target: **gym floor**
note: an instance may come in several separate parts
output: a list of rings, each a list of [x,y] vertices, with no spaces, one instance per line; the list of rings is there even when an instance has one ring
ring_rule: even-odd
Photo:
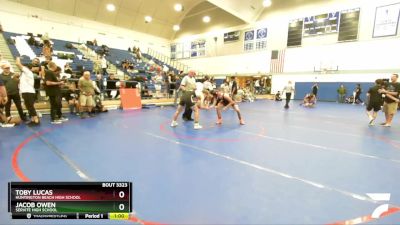
[[[400,127],[397,114],[392,128],[369,126],[364,106],[319,102],[315,108],[303,108],[295,100],[288,111],[283,109],[283,102],[261,100],[251,103],[241,103],[240,108],[247,125],[241,126],[233,109],[223,112],[223,125],[215,125],[216,117],[215,110],[202,110],[200,116],[204,130],[193,130],[193,122],[178,121],[180,126],[173,128],[169,126],[175,107],[160,107],[130,111],[115,110],[89,119],[82,120],[75,116],[69,116],[70,120],[62,125],[51,125],[48,116],[43,116],[41,127],[29,128],[24,125],[12,128],[0,128],[0,187],[0,224],[55,224],[54,221],[11,220],[7,210],[7,181],[133,181],[133,200],[135,215],[129,222],[75,220],[71,221],[56,221],[57,224],[127,224],[134,222],[144,224],[158,223],[163,224],[355,224],[363,223],[374,224],[400,224],[400,181],[396,178],[400,172]],[[389,204],[389,210],[378,219],[371,218],[372,212],[381,204]],[[366,193],[391,193],[390,201],[373,201]],[[384,118],[381,112],[376,123],[382,122]]]

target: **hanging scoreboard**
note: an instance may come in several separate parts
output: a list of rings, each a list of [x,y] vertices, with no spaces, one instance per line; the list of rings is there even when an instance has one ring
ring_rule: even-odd
[[[339,29],[338,41],[346,41],[357,40],[358,38],[359,19],[360,13],[360,9],[358,8],[356,9],[346,10],[341,12],[341,18],[340,22]]]
[[[289,25],[288,30],[287,47],[301,46],[302,42],[303,21],[302,19],[301,19],[297,20],[295,20],[290,22]]]
[[[132,182],[10,182],[8,185],[8,210],[11,214],[13,219],[120,219],[129,219],[129,213],[132,212]]]
[[[339,13],[340,12],[332,12],[330,13],[326,13],[318,15],[306,17],[304,19],[304,25],[303,36],[305,37],[315,35],[320,35],[332,33],[336,33],[338,31]]]

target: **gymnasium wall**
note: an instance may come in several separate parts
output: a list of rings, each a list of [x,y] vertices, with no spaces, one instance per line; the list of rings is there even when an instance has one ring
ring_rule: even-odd
[[[187,65],[191,68],[202,72],[200,73],[217,75],[221,74],[232,75],[236,74],[244,75],[249,74],[253,75],[256,73],[263,73],[270,68],[268,67],[270,59],[270,52],[263,51],[265,52],[255,52],[239,54],[223,56],[209,58],[207,57],[201,58],[194,60],[182,60],[181,62]]]
[[[105,44],[111,47],[121,49],[128,49],[128,47],[139,46],[143,52],[146,52],[148,47],[155,49],[161,53],[169,55],[169,40],[122,28],[93,21],[71,16],[61,14],[24,5],[4,0],[0,0],[0,22],[4,30],[9,32],[26,34],[28,32],[36,34],[40,33],[43,34],[47,32],[51,38],[77,42],[85,42],[89,40],[97,39],[99,45]]]
[[[337,90],[340,85],[343,84],[347,91],[346,97],[352,96],[354,91],[357,84],[360,84],[362,89],[361,99],[364,101],[366,100],[366,94],[370,87],[374,85],[374,83],[368,82],[325,82],[321,83],[318,83],[319,88],[318,95],[318,100],[323,101],[337,101],[338,97]],[[311,93],[311,88],[314,83],[310,82],[296,82],[296,90],[295,94],[294,99],[301,100],[306,96],[304,95]]]
[[[311,93],[311,88],[314,83],[318,83],[320,88],[319,93],[319,99],[325,101],[336,101],[337,97],[336,91],[339,85],[343,83],[346,87],[348,92],[347,96],[351,95],[357,83],[361,84],[364,91],[362,95],[362,99],[365,99],[365,94],[368,89],[373,85],[376,79],[390,79],[392,73],[360,73],[358,74],[317,74],[273,75],[272,78],[272,87],[271,92],[275,93],[278,91],[282,91],[283,87],[291,80],[294,85],[296,92],[295,96],[291,96],[297,99],[302,99],[306,93]]]
[[[247,74],[270,73],[269,67],[271,51],[286,48],[288,25],[290,20],[324,13],[356,8],[361,8],[358,41],[350,42],[337,42],[338,33],[303,38],[302,47],[287,48],[285,54],[284,76],[296,74],[300,75],[309,74],[314,77],[313,69],[322,66],[334,68],[338,67],[341,74],[348,74],[345,76],[354,76],[351,80],[360,79],[356,74],[363,73],[362,79],[367,79],[371,83],[375,79],[367,74],[377,72],[379,76],[400,70],[400,64],[396,56],[400,51],[400,32],[394,37],[372,38],[376,7],[400,2],[400,0],[382,0],[378,1],[364,0],[349,1],[345,0],[332,1],[301,6],[301,7],[263,14],[257,24],[231,28],[183,38],[174,41],[178,41],[203,38],[207,40],[207,57],[195,59],[186,59],[181,61],[196,70],[212,74],[222,74],[242,73]],[[223,33],[230,31],[250,29],[268,27],[267,50],[244,54],[243,47],[243,32],[240,41],[227,44],[223,44]],[[332,82],[341,80],[341,76],[331,75]],[[301,75],[290,79],[301,81],[305,81]],[[218,64],[227,68],[225,73]],[[213,38],[217,36],[217,42]],[[236,58],[232,61],[232,55]]]

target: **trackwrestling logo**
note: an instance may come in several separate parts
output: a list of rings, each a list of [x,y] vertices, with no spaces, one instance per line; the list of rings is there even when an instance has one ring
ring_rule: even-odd
[[[381,216],[383,214],[389,210],[389,204],[382,204],[375,209],[372,214],[371,217],[375,219],[379,219]],[[367,193],[368,196],[372,199],[376,201],[389,201],[390,199],[391,194],[389,193]]]

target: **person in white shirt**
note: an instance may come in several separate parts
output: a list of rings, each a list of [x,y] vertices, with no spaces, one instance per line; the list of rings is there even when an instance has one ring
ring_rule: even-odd
[[[254,87],[256,91],[256,94],[260,94],[260,79],[256,79],[254,83]]]
[[[181,83],[180,89],[183,90],[183,93],[180,100],[179,105],[173,117],[173,119],[171,123],[171,127],[176,127],[178,124],[176,120],[179,115],[185,108],[186,107],[190,107],[193,109],[194,113],[194,129],[201,129],[202,127],[199,123],[199,108],[198,104],[194,101],[194,98],[196,98],[195,89],[196,91],[196,82],[195,77],[196,73],[193,71],[189,71],[187,76],[184,77]]]
[[[288,109],[289,107],[289,103],[291,99],[292,93],[294,96],[295,91],[294,86],[293,86],[291,81],[289,81],[287,85],[284,88],[282,92],[282,95],[285,91],[286,95],[286,103],[284,107],[286,108],[284,109]]]
[[[104,76],[108,75],[107,72],[107,66],[108,68],[106,57],[105,59],[105,55],[104,54],[101,58],[101,62],[102,74]]]
[[[158,98],[162,97],[161,92],[162,87],[163,83],[163,77],[161,73],[162,73],[161,71],[157,71],[156,76],[153,77],[154,85],[156,92],[156,98]]]
[[[21,62],[19,57],[17,57],[16,62],[16,64],[21,71],[19,86],[20,92],[24,101],[25,106],[28,111],[31,118],[31,121],[27,124],[30,126],[36,126],[40,125],[40,121],[35,108],[34,105],[36,92],[34,86],[34,75],[30,68],[23,66]]]
[[[214,89],[212,83],[210,82],[210,78],[207,76],[205,76],[203,84],[203,88],[206,90],[212,91]]]
[[[225,83],[222,83],[220,87],[223,92],[223,93],[228,94],[230,94],[230,91],[229,82],[226,78],[224,82]]]

